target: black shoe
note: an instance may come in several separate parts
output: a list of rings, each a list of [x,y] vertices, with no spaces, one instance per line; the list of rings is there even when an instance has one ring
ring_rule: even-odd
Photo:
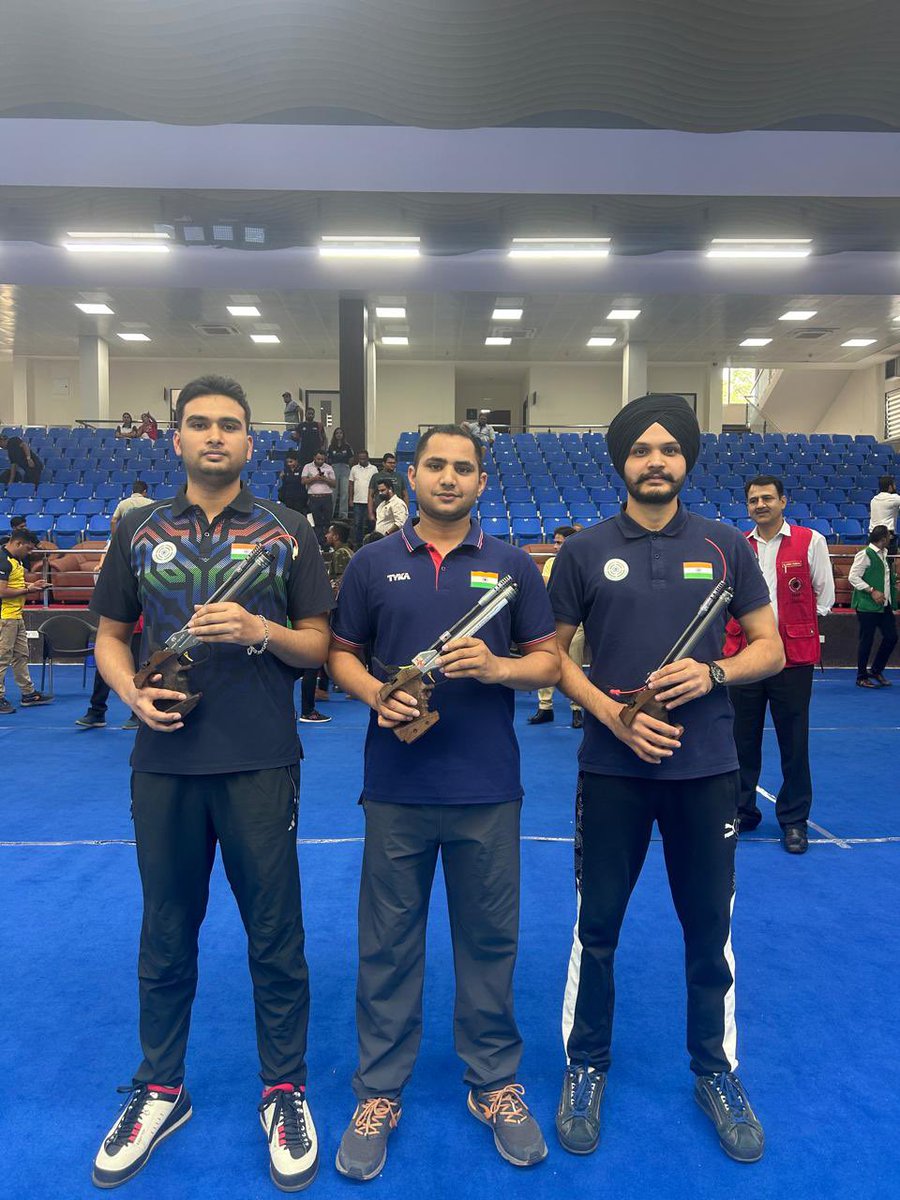
[[[0,700],[0,715],[8,715],[13,713],[17,710],[5,697]]]
[[[571,727],[574,729],[582,729],[584,724],[584,718],[583,709],[579,708],[572,709]]]
[[[790,854],[798,855],[806,853],[808,849],[808,835],[806,825],[802,826],[790,826],[785,828],[783,832],[783,842],[785,850]]]
[[[559,1140],[564,1149],[574,1154],[584,1155],[592,1153],[598,1146],[600,1139],[600,1107],[606,1084],[607,1074],[586,1066],[568,1066],[564,1077],[562,1091],[556,1117],[556,1128]]]
[[[523,1167],[535,1165],[547,1156],[547,1148],[539,1126],[524,1102],[524,1088],[515,1082],[500,1088],[469,1092],[467,1104],[470,1113],[493,1130],[495,1146],[502,1157],[513,1165]]]
[[[528,725],[537,725],[545,723],[550,723],[554,721],[554,713],[552,709],[541,709],[539,708],[535,714],[528,718]]]
[[[183,1086],[176,1088],[155,1088],[149,1085],[120,1088],[119,1092],[129,1092],[129,1099],[105,1138],[93,1162],[92,1181],[98,1187],[107,1189],[116,1187],[126,1182],[145,1166],[151,1154],[158,1144],[188,1120],[192,1114],[190,1097]]]
[[[299,715],[298,720],[303,723],[310,723],[321,724],[330,722],[332,717],[324,715],[313,709],[308,713]]]
[[[124,730],[137,730],[140,726],[140,720],[132,714],[120,727]]]
[[[270,1175],[276,1186],[283,1191],[300,1191],[310,1186],[316,1177],[319,1163],[317,1135],[311,1112],[307,1103],[305,1087],[286,1084],[266,1089],[259,1107],[260,1119],[267,1138],[270,1158]]]
[[[107,723],[105,715],[90,709],[81,717],[75,720],[75,725],[85,728],[98,728],[105,727]]]
[[[27,694],[23,694],[20,699],[20,703],[22,707],[29,707],[50,704],[54,698],[36,691]]]
[[[880,687],[891,687],[892,683],[885,677],[883,673],[878,673],[870,672],[870,679],[874,680]]]
[[[696,1102],[715,1124],[721,1147],[734,1161],[750,1163],[758,1161],[762,1157],[764,1148],[764,1133],[761,1125],[750,1105],[741,1083],[732,1072],[724,1072],[716,1075],[696,1077],[694,1092]]]
[[[859,677],[856,681],[856,686],[861,688],[876,689],[880,686],[871,679],[867,677]]]
[[[754,813],[738,813],[736,825],[738,833],[746,833],[754,831],[760,825],[762,818],[762,813],[757,809]]]
[[[360,1181],[367,1181],[379,1174],[385,1163],[387,1155],[387,1140],[399,1122],[402,1112],[399,1101],[383,1097],[378,1097],[360,1101],[347,1128],[344,1133],[336,1156],[335,1165],[338,1172],[347,1177]]]

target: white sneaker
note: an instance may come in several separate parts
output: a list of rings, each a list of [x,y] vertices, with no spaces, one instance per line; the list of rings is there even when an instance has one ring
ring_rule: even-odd
[[[270,1172],[273,1182],[281,1191],[300,1191],[312,1185],[318,1170],[318,1146],[315,1126],[306,1098],[306,1089],[286,1082],[267,1089],[259,1106],[260,1120],[267,1137],[270,1157]]]
[[[141,1086],[120,1088],[119,1091],[129,1093],[129,1098],[103,1142],[94,1160],[92,1174],[92,1183],[101,1188],[114,1188],[126,1182],[144,1167],[155,1147],[189,1119],[192,1114],[191,1100],[183,1085],[177,1088]]]

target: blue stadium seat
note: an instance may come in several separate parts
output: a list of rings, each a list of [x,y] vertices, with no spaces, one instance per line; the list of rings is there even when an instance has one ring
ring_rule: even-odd
[[[568,519],[568,510],[566,504],[558,500],[538,502],[536,496],[536,501],[540,510],[541,515],[544,519],[557,517],[561,518]]]
[[[504,488],[504,493],[507,504],[529,502],[532,500],[531,492],[528,487]]]
[[[507,515],[505,504],[501,503],[484,502],[483,497],[478,509],[480,521],[486,518],[501,518],[506,519]]]
[[[513,502],[508,505],[508,509],[509,517],[511,521],[526,519],[533,519],[537,520],[538,516],[537,509],[533,502]]]
[[[509,540],[510,528],[508,520],[505,518],[489,518],[481,522],[481,526],[485,533],[503,540]]]
[[[539,485],[534,486],[534,501],[540,508],[543,503],[555,503],[560,502],[560,494],[558,488],[554,485],[545,486]]]
[[[543,519],[544,538],[547,542],[551,541],[556,530],[562,526],[567,526],[571,523],[568,517],[555,516],[545,517]]]
[[[604,520],[609,519],[615,516],[620,512],[621,506],[617,503],[600,503],[597,507],[599,517]]]
[[[98,514],[90,517],[87,528],[90,537],[103,538],[108,538],[110,533],[110,517],[106,515]]]
[[[579,524],[586,528],[593,526],[600,523],[601,519],[599,515],[594,514],[590,515],[587,515],[577,518],[577,522]],[[576,519],[573,517],[573,523],[575,523]]]
[[[90,517],[98,514],[104,512],[104,501],[99,499],[91,498],[80,499],[75,501],[74,510],[76,514],[84,515]]]
[[[689,506],[692,512],[700,516],[713,520],[718,520],[718,511],[717,507],[714,503],[704,502],[705,503],[693,504]]]
[[[6,486],[5,493],[7,497],[16,500],[32,499],[36,496],[34,484],[23,482],[16,482]]]
[[[804,521],[811,516],[809,505],[801,502],[795,502],[791,498],[790,508],[790,512],[794,519],[798,521]]]
[[[61,516],[56,519],[53,530],[53,539],[62,550],[71,548],[84,539],[87,526],[87,517],[78,515]]]
[[[42,482],[37,488],[35,494],[37,498],[41,498],[45,500],[53,499],[57,499],[62,496],[64,489],[63,485],[58,483]]]
[[[96,498],[106,501],[113,501],[117,502],[124,497],[125,491],[118,483],[106,483],[96,486],[95,493]]]
[[[690,486],[686,486],[682,491],[680,498],[682,502],[688,505],[692,505],[702,503],[705,498],[704,494],[700,489]]]
[[[841,508],[841,516],[846,519],[852,519],[861,522],[868,522],[870,513],[867,505],[856,503],[845,503]]]
[[[66,486],[65,497],[71,500],[89,499],[92,495],[92,488],[89,484],[81,483],[72,483]]]
[[[540,520],[536,516],[532,518],[520,518],[512,520],[512,539],[515,544],[519,545],[543,542],[543,532]]]
[[[570,505],[570,510],[573,503],[579,503],[584,504],[590,500],[588,490],[580,486],[564,485],[561,489],[562,499]]]
[[[70,501],[63,499],[49,499],[44,502],[44,515],[49,518],[55,518],[59,516],[67,515],[71,514],[73,505]]]
[[[806,527],[815,530],[824,536],[828,542],[832,543],[835,539],[830,523],[826,520],[819,518],[811,518],[803,523]]]
[[[832,522],[833,532],[841,543],[862,543],[866,536],[862,524],[858,520],[842,518]]]
[[[597,506],[589,502],[576,502],[570,503],[570,513],[573,523],[584,523],[585,518],[597,516]]]
[[[728,504],[720,505],[719,510],[720,517],[734,523],[747,517],[746,505],[732,503]]]
[[[815,509],[817,517],[821,519],[827,523],[839,518],[841,515],[837,504],[830,502],[823,502],[820,500]]]
[[[15,497],[9,497],[12,501],[11,513],[14,515],[23,516],[30,519],[40,514],[43,506],[43,500],[31,498],[27,499],[18,499]],[[31,489],[31,494],[33,498],[33,489]]]

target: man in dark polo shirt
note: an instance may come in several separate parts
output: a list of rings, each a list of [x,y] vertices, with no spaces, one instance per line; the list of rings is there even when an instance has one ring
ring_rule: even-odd
[[[548,586],[563,651],[581,622],[593,657],[589,679],[563,653],[560,689],[585,708],[585,721],[576,809],[576,873],[578,912],[562,1015],[567,1064],[556,1123],[561,1144],[573,1153],[591,1153],[600,1141],[600,1106],[610,1062],[613,1002],[613,958],[628,900],[643,865],[655,820],[660,830],[671,892],[684,933],[687,987],[687,1040],[698,1103],[715,1123],[722,1148],[738,1161],[756,1161],[763,1153],[764,1133],[734,1072],[737,1068],[731,919],[734,891],[738,765],[726,684],[747,683],[779,672],[785,661],[765,583],[753,553],[737,529],[687,513],[677,499],[700,448],[699,426],[691,409],[681,397],[660,395],[633,400],[616,415],[607,433],[610,456],[629,493],[623,513],[564,542]],[[733,590],[730,613],[740,623],[748,644],[735,658],[723,659],[724,613],[687,657],[654,673],[717,582],[724,579]],[[649,678],[655,696],[672,716],[661,721],[641,712],[629,727],[620,720],[624,704]]]
[[[492,1128],[499,1153],[514,1165],[529,1166],[545,1158],[546,1145],[515,1081],[522,1045],[513,1012],[512,979],[518,940],[520,775],[518,746],[513,728],[514,690],[550,686],[560,673],[552,613],[540,575],[525,552],[485,535],[469,515],[486,483],[481,443],[455,426],[438,426],[421,437],[409,475],[419,501],[419,523],[407,522],[399,533],[359,550],[345,570],[334,621],[329,671],[342,689],[371,706],[362,794],[366,831],[359,905],[359,967],[357,997],[359,1066],[352,1083],[358,1104],[337,1154],[337,1171],[358,1180],[372,1179],[385,1164],[387,1137],[401,1118],[400,1096],[413,1068],[421,1036],[426,921],[438,852],[443,862],[456,970],[455,1044],[466,1065],[469,1112]],[[441,720],[414,744],[401,743],[392,730],[418,713],[413,697],[401,690],[385,703],[377,695],[387,674],[371,675],[364,665],[367,650],[376,666],[405,664],[456,622],[504,575],[512,575],[520,588],[514,600],[472,638],[453,641],[443,655],[430,704]],[[522,657],[509,657],[513,641]]]
[[[298,1190],[312,1181],[318,1165],[317,1135],[306,1100],[306,1049],[309,997],[296,844],[300,750],[294,717],[293,684],[303,669],[321,664],[327,652],[331,589],[307,520],[284,506],[255,498],[241,484],[240,473],[252,454],[249,407],[239,383],[209,375],[182,388],[177,404],[174,449],[184,462],[188,483],[176,496],[128,513],[116,529],[90,605],[101,617],[95,653],[100,673],[141,721],[132,756],[132,810],[144,905],[139,962],[140,1036],[144,1055],[124,1106],[94,1160],[93,1181],[103,1188],[122,1184],[144,1166],[155,1146],[191,1116],[191,1102],[184,1085],[184,1061],[197,973],[197,946],[217,844],[247,932],[263,1090],[260,1116],[268,1141],[272,1179],[284,1190]],[[202,645],[190,652],[197,666],[189,672],[191,690],[203,693],[198,706],[184,717],[155,706],[182,694],[159,687],[135,688],[130,642],[135,620],[144,614],[143,656],[187,623]],[[277,550],[268,573],[234,603],[203,603],[259,542]]]
[[[387,482],[392,485],[396,496],[404,502],[408,502],[408,487],[406,479],[398,473],[396,455],[389,452],[383,456],[381,468],[370,478],[368,495],[369,513],[369,520],[374,523],[379,499],[378,485],[382,482]]]

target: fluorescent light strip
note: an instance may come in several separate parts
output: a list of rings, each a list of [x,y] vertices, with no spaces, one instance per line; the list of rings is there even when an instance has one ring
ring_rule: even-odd
[[[165,240],[169,238],[169,233],[161,231],[147,232],[139,232],[107,231],[103,232],[85,231],[67,231],[66,236],[70,238],[105,239],[115,240],[120,239],[150,239]]]
[[[492,313],[491,320],[508,320],[513,321],[522,319],[524,309],[520,308],[495,308]]]
[[[507,256],[511,258],[544,258],[587,259],[608,257],[610,250],[611,238],[568,238],[564,237],[532,238],[514,238]]]
[[[742,347],[751,347],[755,348],[767,346],[772,342],[773,338],[753,337],[749,337],[738,343]]]
[[[767,258],[775,259],[808,257],[812,252],[811,239],[805,238],[713,238],[706,252],[707,258],[746,258],[750,259]]]
[[[593,336],[587,340],[586,346],[593,348],[606,348],[614,346],[616,342],[616,337],[611,337]]]
[[[259,308],[253,305],[228,305],[226,308],[230,315],[237,317],[259,317],[261,314]]]
[[[637,318],[641,313],[642,309],[626,309],[612,309],[607,315],[607,320],[632,320]]]
[[[280,339],[276,334],[266,333],[258,333],[250,335],[253,342],[257,344],[280,344]]]
[[[382,336],[380,340],[382,345],[404,346],[408,346],[409,342],[408,336],[402,335],[385,335],[387,336]]]
[[[75,306],[82,312],[88,315],[114,315],[114,311],[106,303],[82,303],[76,302]]]
[[[484,341],[485,346],[506,346],[511,345],[512,338],[508,337],[494,336],[487,336]]]
[[[817,310],[788,310],[778,318],[781,321],[803,321],[808,320],[817,315]]]
[[[138,242],[126,243],[94,243],[64,242],[63,246],[68,252],[117,253],[154,253],[169,254],[171,246],[155,243],[142,244]]]
[[[870,346],[876,343],[877,339],[873,338],[852,338],[841,343],[841,347],[852,348],[861,348]]]
[[[417,258],[421,255],[418,247],[408,246],[404,247],[398,246],[394,248],[369,246],[365,247],[357,247],[319,246],[319,253],[321,257],[337,258],[341,257],[372,258]]]
[[[128,342],[148,342],[151,340],[149,336],[144,333],[136,333],[120,332],[116,335],[122,340]]]
[[[406,308],[399,306],[376,306],[375,311],[376,318],[385,319],[405,319],[407,314]]]

